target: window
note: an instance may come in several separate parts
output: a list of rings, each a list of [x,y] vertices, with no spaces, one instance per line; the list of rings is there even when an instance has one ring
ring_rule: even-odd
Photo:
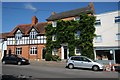
[[[75,50],[76,55],[81,55],[80,51],[80,47],[76,47]]]
[[[120,33],[119,33],[117,34],[116,35],[116,40],[120,40]]]
[[[37,54],[37,47],[31,47],[30,50],[30,54]]]
[[[80,17],[75,17],[74,19],[75,21],[80,20]]]
[[[119,23],[120,21],[120,16],[116,16],[118,17],[115,17],[115,23]]]
[[[56,41],[56,35],[53,35],[52,37],[52,41]]]
[[[53,50],[53,55],[57,55],[58,54],[58,50],[59,49],[55,48]]]
[[[55,21],[53,21],[52,24],[53,27],[56,27],[57,26],[57,22]]]
[[[21,55],[22,53],[22,48],[16,48],[16,55]]]
[[[101,20],[99,19],[100,20],[96,20],[95,25],[96,26],[102,25],[101,24]]]
[[[15,39],[18,40],[20,40],[22,38],[22,34],[20,30],[18,30],[15,35]]]
[[[102,42],[102,36],[101,35],[97,35],[95,38],[95,42],[97,43]]]
[[[77,31],[75,34],[75,39],[79,39],[80,37],[80,31]]]
[[[71,60],[79,61],[83,61],[81,59],[81,57],[72,57]]]
[[[36,39],[37,37],[37,32],[34,30],[36,29],[32,29],[30,33],[30,39]]]

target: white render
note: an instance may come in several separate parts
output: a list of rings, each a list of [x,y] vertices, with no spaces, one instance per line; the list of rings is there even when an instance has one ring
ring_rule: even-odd
[[[120,41],[120,40],[117,40],[116,38],[116,34],[119,33],[120,33],[120,26],[117,25],[120,24],[120,23],[115,23],[114,21],[116,16],[117,18],[118,14],[118,11],[113,11],[115,12],[109,12],[101,14],[95,15],[96,16],[96,20],[100,19],[101,21],[101,26],[95,26],[96,29],[95,34],[103,36],[102,37],[102,42],[96,43],[94,39],[93,45],[94,43],[94,47],[104,47],[102,46],[107,47],[111,47],[114,46],[112,47],[119,46],[120,46],[120,44],[118,44]]]

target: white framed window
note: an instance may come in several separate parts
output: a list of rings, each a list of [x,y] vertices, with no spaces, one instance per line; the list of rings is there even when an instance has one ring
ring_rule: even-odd
[[[37,53],[37,47],[31,47],[30,50],[30,54],[32,55],[36,55]]]
[[[102,36],[101,35],[97,35],[95,38],[95,42],[98,43],[102,42]]]
[[[120,40],[120,33],[119,33],[117,34],[116,35],[116,40]]]
[[[18,40],[22,39],[22,34],[20,30],[18,30],[15,35],[15,39]]]
[[[76,47],[75,50],[75,54],[77,55],[81,55],[81,52],[80,47]]]
[[[75,39],[79,39],[80,37],[80,31],[78,31],[80,30],[76,31],[75,35]]]
[[[22,48],[16,48],[16,55],[21,55],[22,53]]]
[[[74,21],[76,21],[80,20],[80,17],[76,17],[75,16]]]
[[[54,52],[52,54],[54,55],[58,55],[58,50],[59,49],[55,48],[51,51]]]
[[[52,21],[52,25],[53,27],[57,27],[57,22],[56,21]]]
[[[101,24],[101,20],[99,18],[97,21],[96,19],[95,26],[100,26]]]
[[[53,35],[52,37],[52,41],[56,41],[56,35]]]
[[[33,28],[30,33],[30,39],[36,39],[37,37],[37,33],[35,29]]]
[[[115,17],[115,21],[114,19],[115,23],[120,23],[120,16]]]

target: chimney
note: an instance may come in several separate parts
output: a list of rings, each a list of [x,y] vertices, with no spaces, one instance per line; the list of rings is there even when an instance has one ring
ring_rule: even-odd
[[[34,24],[38,23],[38,20],[36,16],[33,16],[32,19],[32,25],[36,25]]]
[[[93,2],[90,2],[89,5],[88,5],[95,15],[94,5]]]
[[[50,13],[53,15],[54,15],[57,13],[55,12]]]

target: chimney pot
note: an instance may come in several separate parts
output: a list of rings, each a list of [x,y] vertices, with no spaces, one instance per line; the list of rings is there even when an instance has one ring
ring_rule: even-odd
[[[50,13],[53,15],[54,15],[57,13],[55,12]]]

